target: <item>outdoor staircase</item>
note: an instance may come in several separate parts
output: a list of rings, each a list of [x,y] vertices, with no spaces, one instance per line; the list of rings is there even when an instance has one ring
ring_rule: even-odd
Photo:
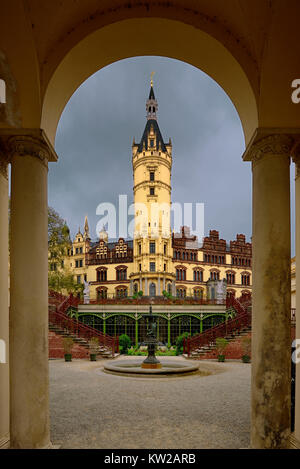
[[[87,351],[88,353],[89,349],[89,345],[88,340],[82,337],[79,337],[75,334],[71,333],[67,330],[60,327],[54,324],[49,323],[49,331],[54,333],[62,337],[63,338],[68,337],[73,339],[74,344],[78,344],[79,346],[84,347]],[[104,358],[113,358],[111,350],[105,347],[100,345],[97,350],[97,356]],[[118,356],[117,352],[116,354],[115,352],[114,357]]]
[[[97,355],[103,358],[114,358],[119,355],[119,351],[118,338],[114,338],[82,323],[78,320],[69,316],[68,311],[73,311],[77,309],[78,304],[78,300],[71,295],[67,297],[51,290],[49,290],[49,303],[48,307],[49,315],[49,333],[52,333],[63,338],[68,337],[73,339],[74,344],[79,346],[86,350],[86,356],[88,356],[89,346],[89,341],[93,336],[98,338],[99,345],[97,349]]]
[[[243,298],[239,301],[231,295],[226,299],[226,309],[227,313],[231,313],[234,317],[224,322],[213,327],[202,333],[184,340],[184,344],[183,357],[196,359],[207,358],[210,354],[213,358],[217,338],[225,338],[228,342],[228,348],[233,342],[237,342],[243,337],[249,335],[251,332],[251,302],[248,297]]]
[[[214,341],[210,343],[192,351],[189,357],[188,356],[187,354],[183,355],[187,358],[191,358],[197,359],[206,358],[209,353],[215,350],[216,344],[215,346],[215,341]],[[248,326],[236,333],[232,333],[224,336],[224,337],[228,342],[228,346],[233,342],[242,339],[242,338],[251,334],[251,326]]]

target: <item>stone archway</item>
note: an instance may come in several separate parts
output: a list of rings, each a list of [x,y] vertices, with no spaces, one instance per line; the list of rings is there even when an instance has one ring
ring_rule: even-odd
[[[204,32],[181,22],[163,18],[133,18],[110,24],[93,32],[74,45],[57,65],[49,79],[44,95],[41,125],[45,130],[52,143],[54,143],[57,125],[61,114],[69,99],[84,80],[103,67],[121,59],[141,55],[160,55],[184,61],[202,70],[218,82],[234,103],[241,120],[246,142],[249,141],[258,123],[257,107],[254,89],[243,69],[236,59],[218,40]],[[185,37],[179,49],[176,44],[178,37]],[[126,37],[126,41],[116,42],[115,37]],[[156,30],[156,35],[149,35],[148,30]]]

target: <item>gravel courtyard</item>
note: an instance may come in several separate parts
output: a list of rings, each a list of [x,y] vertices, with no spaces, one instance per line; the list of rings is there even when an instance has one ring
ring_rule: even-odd
[[[185,377],[154,378],[126,377],[107,374],[102,371],[104,361],[91,362],[82,360],[75,360],[68,364],[61,360],[54,360],[49,363],[50,373],[51,441],[62,448],[101,448],[105,449],[148,448],[154,449],[165,448],[199,449],[206,448],[248,448],[250,443],[250,373],[251,365],[238,362],[219,363],[206,361],[201,361],[201,368],[212,371],[210,376],[193,375]]]

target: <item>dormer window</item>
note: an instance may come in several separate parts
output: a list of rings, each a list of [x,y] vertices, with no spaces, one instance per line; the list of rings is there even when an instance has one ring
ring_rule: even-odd
[[[154,139],[150,139],[150,147],[153,148],[154,146]]]

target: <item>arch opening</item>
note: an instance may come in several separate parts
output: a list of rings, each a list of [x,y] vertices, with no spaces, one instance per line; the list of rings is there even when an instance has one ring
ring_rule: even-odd
[[[101,28],[85,37],[66,54],[57,67],[49,80],[44,94],[41,123],[41,127],[45,130],[50,141],[54,144],[57,127],[60,116],[69,99],[79,86],[90,76],[105,66],[125,58],[141,56],[161,56],[177,59],[199,68],[212,78],[224,89],[236,108],[241,120],[246,144],[250,141],[252,135],[258,124],[257,106],[254,91],[242,67],[224,45],[208,34],[191,26],[178,21],[159,18],[140,18],[120,21]],[[152,31],[155,25],[156,35],[149,35],[148,31]],[[117,41],[118,37],[126,37],[126,41]],[[184,41],[177,42],[179,37],[184,37]]]

